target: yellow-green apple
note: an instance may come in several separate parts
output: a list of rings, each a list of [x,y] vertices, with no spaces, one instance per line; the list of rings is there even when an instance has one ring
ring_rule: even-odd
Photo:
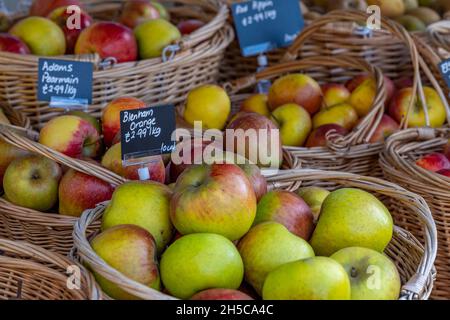
[[[170,245],[162,256],[160,266],[162,282],[170,294],[182,299],[187,299],[191,297],[195,294],[206,289],[214,288],[235,289],[239,288],[243,278],[244,269],[242,260],[237,249],[231,241],[218,234],[200,233],[183,236]]]
[[[240,111],[247,112],[255,112],[267,117],[270,117],[270,110],[268,104],[268,98],[266,94],[257,94],[251,96],[244,100],[241,106]]]
[[[264,300],[351,300],[351,284],[344,268],[337,262],[331,258],[323,257],[313,257],[307,259],[291,262],[283,265],[268,274],[264,284],[262,296]]]
[[[368,114],[371,110],[377,92],[375,79],[371,78],[367,78],[369,79],[364,80],[360,85],[353,90],[348,101],[353,107],[356,111],[359,117],[363,117]]]
[[[395,18],[401,16],[405,13],[405,7],[404,0],[367,0],[367,4],[370,5],[376,5],[380,7],[382,15],[385,16],[389,18]]]
[[[310,115],[304,108],[296,104],[291,103],[280,106],[272,112],[272,117],[277,123],[280,129],[282,144],[286,146],[302,147],[304,144],[312,128],[312,123]]]
[[[306,241],[290,232],[283,225],[276,222],[265,222],[252,227],[248,233],[239,241],[238,248],[244,263],[245,275],[245,279],[260,295],[266,277],[269,273],[278,267],[289,262],[309,258],[314,256],[314,251]]]
[[[122,163],[121,150],[121,143],[117,143],[110,148],[105,154],[102,159],[102,166],[129,180],[139,180],[139,169],[143,166],[139,165],[135,165],[124,167]],[[165,168],[164,163],[162,157],[159,155],[148,158],[148,163],[144,166],[148,168],[150,176],[149,180],[158,182],[163,183],[165,182]]]
[[[195,121],[202,121],[202,126],[206,129],[217,129],[222,130],[225,126],[231,110],[231,101],[225,90],[218,86],[214,85],[203,85],[189,92],[186,103],[184,114],[184,119],[193,126]]]
[[[399,273],[395,265],[388,257],[383,254],[371,249],[360,247],[351,247],[342,249],[335,253],[330,257],[342,265],[346,271],[350,280],[351,286],[351,300],[397,300],[400,294],[401,284]]]
[[[4,174],[6,170],[13,160],[29,155],[29,152],[22,149],[16,147],[0,139],[0,189],[2,188],[3,184],[3,180]]]
[[[241,168],[232,164],[213,164],[211,165],[193,165],[186,169],[177,180],[175,190],[170,203],[170,214],[171,220],[175,227],[181,234],[202,233],[216,233],[224,236],[232,240],[236,240],[242,237],[250,228],[254,220],[256,212],[256,196],[252,185]]]
[[[317,127],[319,128],[312,131],[308,137],[305,147],[309,148],[316,147],[323,147],[327,146],[328,139],[326,138],[331,134],[344,136],[348,134],[348,130],[337,124],[328,124]]]
[[[425,169],[430,171],[437,172],[444,169],[450,169],[450,161],[444,154],[440,153],[433,153],[425,156],[417,160],[416,163],[419,166]]]
[[[120,112],[126,110],[131,110],[145,108],[146,106],[145,102],[135,98],[129,97],[122,97],[116,99],[109,103],[103,111],[102,116],[102,129],[106,146],[111,146],[114,139],[120,132]]]
[[[385,141],[387,137],[388,137],[394,133],[399,130],[399,124],[393,119],[388,115],[384,114],[380,122],[373,135],[369,141],[371,143],[381,142]]]
[[[282,163],[282,144],[281,139],[277,125],[268,118],[256,113],[241,113],[235,120],[228,124],[225,137],[226,145],[226,150],[242,156],[261,167],[279,168]]]
[[[117,225],[126,224],[133,224],[141,227],[149,231],[155,239],[158,248],[158,252],[162,252],[171,239],[173,234],[173,227],[169,215],[169,204],[172,192],[167,186],[153,181],[131,181],[123,184],[116,188],[113,194],[112,199],[106,209],[102,219],[102,230],[106,230]]]
[[[361,74],[347,81],[345,85],[350,92],[352,92],[360,86],[366,81],[369,79],[375,80],[368,74]],[[394,95],[396,90],[397,90],[397,84],[393,82],[390,78],[385,75],[383,77],[387,95],[386,104],[389,104],[390,101]],[[412,82],[411,85],[412,87]]]
[[[253,188],[258,202],[267,192],[267,181],[265,177],[263,176],[259,167],[253,164],[239,164],[239,167],[242,169],[253,186]]]
[[[347,102],[350,97],[350,92],[345,86],[345,85],[333,83],[334,84],[326,84],[321,86],[321,87],[323,94],[323,101],[325,106],[329,107],[338,104],[342,103]]]
[[[407,120],[408,127],[422,127],[427,126],[424,108],[419,98],[414,96],[412,88],[406,88],[397,92],[390,104],[389,113],[398,123],[401,123],[403,119],[407,117],[410,101],[414,99],[413,107]],[[446,122],[446,111],[443,103],[440,98],[439,94],[432,88],[428,87],[424,87],[424,92],[425,98],[428,108],[428,113],[431,127],[435,128],[440,127]]]
[[[102,21],[100,22],[96,22],[83,30],[79,36],[75,46],[74,54],[82,54],[97,53],[102,59],[111,58],[115,58],[118,63],[133,61],[137,60],[138,54],[138,48],[137,43],[132,31],[127,27],[121,24],[114,22]]]
[[[66,51],[66,40],[63,32],[59,26],[49,19],[41,17],[33,16],[19,21],[10,29],[9,33],[21,39],[27,46],[33,55],[48,56],[63,55]]]
[[[60,182],[58,191],[59,197],[59,214],[77,217],[80,217],[85,210],[94,208],[97,204],[111,199],[114,189],[110,184],[96,177],[92,176],[70,169],[63,176]]]
[[[318,220],[323,202],[330,193],[327,189],[319,187],[311,186],[307,187],[301,188],[297,191],[298,195],[302,198],[311,209],[314,219],[314,223]]]
[[[450,161],[450,139],[449,139],[445,147],[444,148],[444,153]]]
[[[188,35],[201,28],[206,25],[205,24],[203,21],[196,19],[188,19],[190,20],[185,20],[178,23],[177,27],[183,36],[184,35]]]
[[[146,21],[137,26],[134,30],[134,33],[138,43],[139,55],[141,59],[148,59],[161,57],[163,51],[168,45],[172,44],[181,38],[181,34],[177,27],[164,19],[160,18]]]
[[[313,117],[313,128],[316,129],[324,125],[329,124],[337,124],[341,126],[347,130],[351,130],[356,124],[358,120],[358,115],[355,109],[350,104],[346,103],[342,103],[331,107],[328,107],[322,110]]]
[[[213,289],[209,289],[199,292],[191,297],[190,300],[254,300],[253,298],[246,294],[240,291],[232,289],[215,288]]]
[[[44,145],[70,157],[77,158],[87,157],[88,158],[94,158],[97,156],[100,149],[100,135],[91,123],[77,116],[64,115],[51,119],[42,129],[40,135],[39,142]]]
[[[290,74],[277,79],[273,84],[270,89],[268,97],[268,104],[272,111],[281,106],[290,103],[294,103],[299,105],[306,109],[311,115],[316,113],[320,109],[322,102],[322,92],[319,84],[313,79],[307,75],[301,74]]]
[[[370,193],[363,190],[352,188],[343,188],[333,192],[327,196],[322,205],[321,211],[317,225],[313,233],[310,243],[317,255],[329,256],[341,249],[348,247],[358,246],[370,248],[378,251],[382,253],[392,238],[393,230],[393,221],[389,211],[380,200]]]
[[[158,10],[160,17],[166,20],[170,20],[170,13],[166,8],[165,6],[160,3],[156,1],[150,1],[153,6]]]
[[[74,110],[67,112],[67,115],[70,115],[79,117],[89,122],[97,131],[100,135],[102,134],[102,130],[101,125],[99,120],[90,114],[87,113],[82,111],[77,110]]]
[[[156,290],[160,290],[160,280],[157,257],[157,251],[155,241],[153,237],[147,230],[135,225],[119,225],[102,232],[91,241],[92,248],[99,257],[111,267],[115,269],[125,276],[139,283]],[[120,300],[133,300],[138,299],[115,284],[94,271],[94,276],[104,292],[112,298]]]
[[[443,169],[437,172],[439,174],[450,178],[450,169]]]
[[[8,166],[3,178],[3,187],[5,195],[8,200],[16,205],[40,211],[46,211],[54,207],[58,199],[58,185],[61,175],[61,169],[57,163],[45,157],[31,155],[16,159]]]
[[[0,33],[0,52],[7,52],[21,54],[30,54],[30,51],[26,44],[20,39],[18,37],[5,33]]]
[[[160,14],[158,10],[152,3],[147,0],[129,0],[124,4],[119,20],[119,22],[128,27],[133,29],[140,24],[148,20],[156,19],[160,18]]]
[[[93,23],[93,19],[84,11],[80,11],[79,16],[79,27],[78,24],[75,28],[69,27],[68,22],[74,13],[67,7],[58,7],[49,14],[48,18],[57,24],[61,28],[64,33],[66,41],[66,53],[71,55],[74,51],[75,45],[81,32]]]
[[[264,195],[257,205],[257,212],[253,226],[263,222],[272,221],[277,222],[285,226],[290,232],[307,241],[308,241],[312,233],[314,227],[313,222],[313,215],[311,209],[302,198],[293,192],[282,190],[273,190]]]
[[[79,7],[82,7],[81,2],[78,0],[34,0],[30,8],[30,16],[40,16],[45,17],[49,14],[54,10],[60,7],[64,7],[72,5],[75,5]]]

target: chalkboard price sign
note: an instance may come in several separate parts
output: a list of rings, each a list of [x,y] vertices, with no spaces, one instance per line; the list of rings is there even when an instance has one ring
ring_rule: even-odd
[[[298,0],[251,0],[232,4],[232,12],[241,49],[243,56],[252,56],[268,52],[274,49],[290,46],[304,26],[304,21]]]
[[[449,88],[450,88],[450,59],[447,60],[442,62],[439,66],[442,74]]]
[[[49,101],[51,107],[66,108],[78,108],[92,103],[92,90],[93,68],[92,63],[66,60],[65,60],[49,59],[39,58],[38,81],[38,101]]]
[[[170,153],[175,149],[175,141],[172,141],[172,134],[176,129],[175,108],[172,104],[167,106],[152,107],[141,109],[127,110],[121,111],[120,115],[121,127],[121,137],[122,159],[124,165],[146,164],[146,158],[153,156]]]

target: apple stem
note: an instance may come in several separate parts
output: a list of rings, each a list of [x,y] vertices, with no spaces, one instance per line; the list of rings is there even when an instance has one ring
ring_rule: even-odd
[[[355,267],[353,267],[352,266],[351,271],[350,273],[351,277],[356,277],[357,275],[357,271]]]

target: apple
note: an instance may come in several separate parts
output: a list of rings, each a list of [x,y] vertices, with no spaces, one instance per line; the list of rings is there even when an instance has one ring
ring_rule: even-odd
[[[264,222],[253,227],[238,243],[238,249],[244,262],[245,276],[245,280],[260,294],[261,294],[265,278],[272,271],[278,267],[289,262],[308,258],[314,256],[314,252],[310,245],[304,240],[291,233],[281,224],[274,222]]]
[[[102,219],[102,230],[106,230],[117,225],[126,224],[131,224],[139,226],[147,230],[155,239],[159,253],[161,253],[171,239],[173,234],[173,227],[169,215],[169,202],[173,192],[166,185],[151,181],[131,181],[123,184],[116,188],[113,194],[111,202],[108,205]]]
[[[0,33],[0,52],[8,52],[20,54],[30,54],[30,51],[26,44],[21,40],[19,38],[9,34],[4,33]]]
[[[356,124],[358,120],[358,115],[355,109],[348,103],[344,103],[329,107],[322,110],[313,117],[313,128],[316,129],[324,125],[329,124],[337,124],[341,126],[347,130],[351,130]]]
[[[264,300],[351,300],[351,284],[344,268],[337,262],[333,259],[325,257],[312,257],[312,258],[291,262],[283,265],[268,274],[264,284],[262,296]]]
[[[268,104],[268,98],[266,94],[257,94],[251,96],[244,100],[241,106],[240,111],[245,112],[254,112],[262,115],[268,117],[270,117],[270,110]]]
[[[116,58],[117,63],[128,62],[137,60],[138,54],[138,50],[137,43],[132,31],[127,27],[115,22],[104,22],[96,22],[83,30],[79,36],[75,46],[74,54],[82,54],[97,53],[102,59],[111,58]]]
[[[349,91],[352,92],[360,86],[366,81],[369,79],[375,80],[368,74],[363,74],[355,77],[346,82],[345,86],[346,86]],[[396,90],[397,90],[397,83],[394,83],[390,78],[385,75],[384,76],[384,81],[387,93],[387,97],[386,102],[388,104],[394,95]]]
[[[414,100],[413,108],[410,113],[407,122],[408,127],[423,127],[427,125],[424,110],[419,98],[413,96],[413,92],[412,88],[406,88],[397,92],[391,102],[389,110],[389,115],[399,123],[407,116],[410,102],[413,98]],[[425,98],[428,108],[428,113],[431,127],[435,128],[443,126],[446,120],[446,111],[443,103],[440,98],[438,93],[432,88],[428,87],[423,87]]]
[[[23,41],[34,55],[47,56],[52,56],[63,55],[66,51],[66,40],[63,32],[59,27],[59,26],[49,19],[33,16],[21,20],[12,27],[9,32],[10,34],[19,38]]]
[[[416,164],[421,167],[427,170],[435,172],[446,169],[450,169],[450,161],[444,154],[440,153],[432,153],[421,158],[416,161]]]
[[[314,218],[311,209],[300,196],[292,192],[283,190],[273,190],[264,195],[258,204],[256,216],[254,221],[254,225],[268,221],[275,221],[285,226],[290,232],[307,241],[308,241],[312,233],[314,227],[313,222]]]
[[[138,99],[130,97],[122,97],[114,100],[108,104],[102,113],[102,129],[104,136],[104,141],[106,146],[110,147],[116,135],[120,134],[120,113],[121,111],[138,109],[145,108],[147,105],[142,101]]]
[[[85,157],[90,158],[96,158],[100,149],[100,136],[96,129],[88,121],[76,116],[64,115],[51,119],[42,129],[40,134],[39,143],[73,158],[81,158]]]
[[[139,55],[141,59],[160,58],[164,49],[168,46],[181,39],[181,34],[178,28],[163,18],[146,21],[140,24],[133,30],[138,43],[139,51]]]
[[[267,181],[265,177],[263,176],[259,167],[253,164],[243,164],[238,166],[242,169],[253,186],[253,189],[255,193],[258,202],[267,192],[268,187],[267,185]]]
[[[130,180],[138,180],[140,179],[138,171],[143,166],[139,165],[135,165],[123,167],[122,160],[121,147],[121,143],[117,143],[110,148],[105,154],[102,159],[102,166],[123,177]],[[150,180],[162,183],[165,183],[165,168],[164,163],[161,156],[159,155],[157,156],[149,157],[148,160],[149,162],[145,164],[149,171],[150,176]]]
[[[342,265],[346,271],[350,280],[351,286],[351,300],[397,300],[400,294],[401,282],[398,271],[394,263],[386,256],[374,250],[360,247],[350,247],[342,249],[335,253],[330,257]]]
[[[156,7],[152,3],[147,0],[129,0],[124,4],[119,20],[119,22],[128,27],[133,29],[140,24],[148,20],[156,19],[160,18],[160,13]]]
[[[291,104],[282,105],[272,112],[272,116],[278,125],[280,129],[282,144],[286,146],[301,147],[303,146],[309,135],[312,128],[312,123],[310,115],[304,108],[296,104],[291,103]]]
[[[270,88],[268,98],[268,103],[272,111],[281,106],[290,103],[294,103],[299,105],[306,109],[311,115],[315,114],[320,109],[322,102],[322,92],[319,84],[313,79],[307,75],[301,74],[290,74],[277,79]]]
[[[114,189],[110,184],[98,178],[70,169],[63,176],[60,182],[58,191],[59,197],[59,214],[77,217],[80,217],[85,210],[94,208],[97,204],[111,199]]]
[[[317,255],[325,256],[329,256],[343,248],[357,246],[370,248],[382,253],[392,239],[393,229],[393,221],[389,211],[380,200],[370,193],[363,190],[352,188],[343,188],[335,191],[326,197],[322,205],[321,211],[317,225],[313,233],[310,243]]]
[[[321,209],[323,202],[330,193],[328,190],[323,188],[314,186],[306,187],[300,188],[297,192],[298,194],[305,202],[311,209],[314,219],[314,223],[316,223],[319,217]]]
[[[368,74],[361,74],[352,78],[345,83],[345,87],[351,92],[352,92],[365,81],[372,77]]]
[[[183,36],[184,35],[189,35],[199,29],[206,25],[203,21],[196,19],[188,19],[190,20],[185,20],[178,23],[177,27]]]
[[[73,110],[66,113],[68,115],[76,116],[81,118],[87,121],[88,122],[96,129],[100,136],[102,133],[102,128],[99,120],[93,116],[85,112],[77,110]]]
[[[282,144],[278,129],[275,123],[266,117],[256,113],[242,113],[233,121],[228,124],[226,132],[226,150],[238,154],[261,167],[279,168],[282,163]]]
[[[437,172],[439,174],[450,178],[450,169],[443,169]]]
[[[243,263],[238,251],[231,241],[218,234],[198,233],[183,236],[170,245],[166,251],[162,255],[160,267],[162,281],[168,292],[178,298],[187,299],[201,291],[212,288],[238,289],[242,281],[244,270]]]
[[[414,83],[414,81],[412,77],[402,77],[395,82],[395,86],[396,86],[398,90],[404,89],[409,87],[413,87]]]
[[[351,106],[355,109],[359,117],[363,117],[367,115],[371,110],[377,92],[376,83],[373,78],[369,78],[364,81],[357,87],[353,90],[348,101]]]
[[[312,131],[308,137],[305,147],[309,148],[316,147],[326,147],[328,141],[327,136],[331,134],[335,134],[339,135],[344,136],[348,134],[348,130],[337,124],[328,124],[317,127],[319,128]]]
[[[169,21],[170,19],[170,13],[165,7],[165,6],[160,3],[156,1],[150,1],[150,2],[158,11],[161,18]]]
[[[30,16],[40,16],[45,17],[49,14],[54,10],[60,7],[66,7],[71,5],[75,5],[79,7],[82,7],[81,1],[77,0],[34,0],[30,8]]]
[[[250,228],[254,220],[256,212],[256,196],[252,185],[243,171],[238,166],[231,164],[213,164],[211,165],[193,165],[186,169],[178,179],[170,205],[170,214],[171,220],[175,227],[181,234],[202,233],[216,233],[224,236],[231,240],[236,240],[243,236]]]
[[[2,189],[3,183],[3,179],[5,172],[12,161],[16,159],[21,158],[25,156],[30,155],[29,152],[22,149],[16,147],[0,139],[0,189]]]
[[[384,142],[386,139],[388,137],[399,130],[399,124],[393,119],[388,115],[384,114],[380,122],[373,135],[369,141],[371,143]]]
[[[216,289],[208,289],[197,293],[190,298],[190,300],[254,300],[253,298],[246,294],[240,291],[232,289],[214,288]]]
[[[156,246],[154,238],[147,230],[135,225],[120,225],[102,232],[91,241],[92,250],[106,263],[111,267],[115,269],[128,278],[156,290],[160,290],[160,279],[158,267]],[[94,271],[93,274],[104,292],[113,299],[124,300],[135,300],[137,298],[124,290],[114,283],[108,280]]]
[[[321,86],[321,87],[323,94],[323,99],[325,106],[329,107],[338,104],[342,103],[347,102],[350,97],[350,92],[345,86],[341,84],[337,84],[333,83],[334,84],[326,84]]]
[[[201,121],[202,125],[205,129],[217,129],[222,130],[226,124],[231,111],[231,102],[229,97],[224,89],[215,85],[203,85],[189,92],[186,103],[184,114],[184,118],[190,125],[194,125],[194,122]]]
[[[67,8],[69,7],[58,7],[49,14],[48,18],[57,24],[61,28],[64,33],[66,41],[66,53],[71,55],[74,51],[75,45],[81,32],[93,23],[93,19],[84,11],[80,12],[79,20],[80,24],[75,28],[69,30],[68,24],[68,20],[74,13]]]
[[[40,211],[46,211],[54,207],[58,199],[58,185],[61,175],[61,168],[53,161],[44,157],[31,155],[16,159],[8,166],[3,178],[3,188],[7,200],[19,206]]]

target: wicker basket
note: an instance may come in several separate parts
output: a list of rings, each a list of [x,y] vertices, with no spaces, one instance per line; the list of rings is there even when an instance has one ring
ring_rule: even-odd
[[[0,108],[4,113],[10,122],[12,127],[15,129],[19,130],[19,128],[28,129],[26,130],[31,129],[31,124],[29,118],[24,115],[23,113],[13,109],[12,107],[7,104],[3,103],[0,102]]]
[[[432,289],[434,276],[433,264],[436,253],[436,230],[428,207],[423,199],[395,185],[382,180],[345,173],[320,171],[316,170],[288,170],[268,179],[272,188],[281,188],[295,190],[303,183],[314,184],[332,183],[334,188],[343,186],[360,188],[392,200],[387,203],[396,205],[391,210],[402,210],[413,218],[420,220],[426,232],[423,245],[418,242],[413,236],[399,227],[395,227],[394,236],[386,252],[396,264],[400,273],[403,286],[401,299],[411,300],[416,299],[427,299]],[[86,211],[75,225],[74,236],[75,249],[73,253],[85,264],[102,276],[113,282],[126,291],[139,298],[153,300],[167,300],[175,298],[149,288],[128,278],[105,263],[93,250],[90,245],[88,229],[100,221],[107,204],[101,204],[95,209]]]
[[[71,249],[73,244],[71,235],[76,218],[52,213],[45,213],[17,206],[0,197],[0,238],[4,238],[12,240],[25,241],[39,246],[48,250],[66,255]],[[90,162],[70,158],[29,139],[24,136],[22,132],[16,132],[4,126],[0,126],[0,138],[8,143],[17,147],[51,159],[62,165],[93,176],[97,177],[114,185],[118,185],[124,182],[125,180],[104,168]]]
[[[417,166],[414,162],[422,156],[437,151],[442,152],[443,147],[450,138],[450,129],[439,129],[421,128],[419,129],[409,129],[393,135],[388,141],[385,149],[380,158],[380,164],[386,178],[424,197],[431,209],[437,227],[438,237],[438,249],[436,262],[437,280],[432,294],[432,298],[450,299],[450,270],[449,266],[450,246],[450,179]],[[413,219],[405,212],[399,211],[394,216],[396,223],[414,234],[418,238],[424,238],[424,232],[421,223],[418,219]]]
[[[224,50],[234,38],[233,29],[227,24],[228,8],[218,0],[162,0],[168,6],[175,21],[181,18],[199,18],[208,22],[205,26],[188,36],[183,37],[177,45],[181,49],[172,52],[174,56],[166,61],[162,57],[134,62],[107,65],[104,61],[100,61],[96,55],[76,57],[76,59],[87,60],[94,63],[93,87],[93,102],[88,111],[96,116],[100,115],[102,108],[113,99],[124,96],[131,96],[142,99],[149,104],[177,103],[184,100],[187,93],[193,88],[201,84],[215,82],[217,79],[219,66]],[[0,99],[28,115],[34,128],[39,128],[63,110],[49,107],[49,103],[36,101],[37,83],[38,56],[22,55],[0,52]],[[100,1],[86,1],[86,8],[96,19],[109,18],[114,18],[120,11],[124,1],[120,0]]]
[[[97,300],[101,299],[101,292],[92,275],[82,266],[58,254],[50,252],[37,246],[32,245],[22,242],[0,239],[0,300]],[[77,285],[68,278],[70,270],[70,267],[80,270],[80,286],[78,290],[75,286],[69,289],[68,283]]]

